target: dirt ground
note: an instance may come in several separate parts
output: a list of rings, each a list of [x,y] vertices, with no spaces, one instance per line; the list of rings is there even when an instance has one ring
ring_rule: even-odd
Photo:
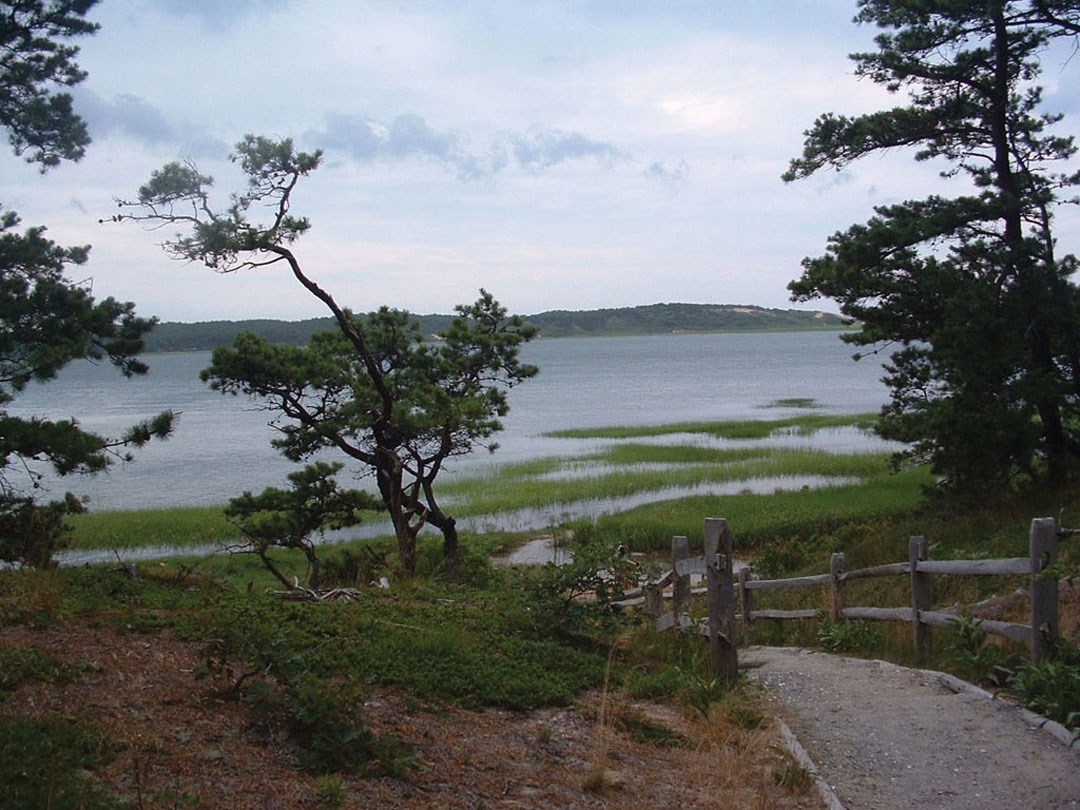
[[[576,706],[519,712],[416,706],[402,694],[378,689],[365,709],[370,727],[414,747],[418,768],[401,778],[319,780],[296,769],[291,742],[254,732],[246,706],[221,697],[221,684],[194,676],[201,659],[201,645],[176,639],[168,632],[140,634],[72,622],[42,630],[19,627],[0,628],[0,646],[36,646],[65,661],[89,667],[74,682],[56,685],[27,681],[0,703],[0,714],[25,716],[60,715],[90,720],[122,741],[121,751],[98,775],[139,808],[187,807],[273,810],[277,808],[711,808],[818,808],[821,801],[812,789],[793,790],[776,783],[792,773],[792,759],[781,749],[777,727],[752,733],[716,728],[674,706],[630,703],[616,696],[586,695]],[[683,741],[678,746],[636,741],[612,726],[617,713],[633,711],[671,730]]]

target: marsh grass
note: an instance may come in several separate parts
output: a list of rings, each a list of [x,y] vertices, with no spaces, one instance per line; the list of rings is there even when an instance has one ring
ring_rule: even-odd
[[[686,535],[694,548],[702,542],[703,515],[724,516],[734,528],[736,548],[743,551],[757,548],[777,537],[804,538],[825,534],[845,525],[894,519],[912,513],[921,502],[923,486],[931,481],[927,472],[916,470],[890,475],[881,475],[856,484],[795,491],[778,491],[771,494],[705,495],[647,504],[622,513],[602,516],[593,522],[580,521],[573,526],[578,533],[607,542],[622,543],[635,552],[662,552],[670,549],[672,535]]]
[[[93,511],[70,518],[72,529],[70,548],[77,550],[108,549],[126,549],[153,546],[180,548],[202,545],[221,545],[237,542],[239,531],[224,518],[223,506],[204,506],[155,509]],[[378,520],[382,518],[382,512],[364,512],[365,519]]]
[[[681,443],[621,441],[578,457],[534,459],[526,462],[497,466],[487,473],[441,481],[439,491],[455,516],[467,517],[641,496],[665,501],[659,508],[666,515],[671,503],[697,508],[700,504],[686,490],[711,485],[746,481],[748,490],[754,480],[814,476],[827,485],[829,479],[856,479],[875,482],[888,474],[886,453],[831,453],[824,450],[774,447],[766,441],[752,447],[712,447]],[[124,549],[143,546],[188,547],[206,544],[224,544],[236,539],[237,531],[224,519],[222,506],[99,512],[74,517],[73,549]],[[589,431],[588,435],[617,434],[622,437],[660,437],[689,431],[708,436],[764,438],[779,430],[807,434],[826,427],[845,426],[864,427],[870,417],[811,414],[789,419],[752,422],[688,423],[668,426]],[[744,506],[733,513],[739,516],[762,509],[753,495],[731,496]],[[654,537],[670,537],[671,531],[667,528],[647,532]],[[650,514],[632,511],[633,519]],[[369,519],[382,519],[381,513],[372,513]]]
[[[739,420],[708,422],[685,422],[651,426],[618,426],[595,428],[570,429],[551,432],[543,435],[554,438],[591,439],[627,439],[679,434],[702,434],[725,439],[766,439],[779,432],[807,435],[826,428],[851,427],[867,430],[871,429],[877,417],[872,414],[847,415],[805,414],[799,416],[773,420]]]
[[[284,603],[265,592],[278,587],[254,555],[221,555],[141,563],[139,580],[108,566],[42,571],[0,571],[0,624],[23,622],[44,625],[79,615],[135,633],[170,622],[180,637],[206,640],[220,661],[300,667],[294,683],[319,685],[318,699],[345,674],[359,684],[403,689],[417,705],[497,706],[514,710],[573,703],[586,690],[625,689],[633,699],[676,699],[685,682],[678,671],[702,660],[701,639],[652,632],[644,625],[571,639],[539,621],[522,598],[521,582],[486,562],[490,553],[516,539],[511,535],[462,536],[464,584],[441,581],[439,540],[421,537],[418,578],[394,581],[390,593],[352,581],[363,590],[361,605]],[[549,498],[568,486],[578,499],[590,476],[557,480],[568,464],[607,465],[597,478],[596,492],[670,480],[671,470],[627,470],[624,477],[609,468],[636,464],[672,464],[710,481],[708,466],[745,478],[766,470],[859,477],[861,483],[763,495],[696,496],[657,503],[575,526],[579,537],[641,550],[669,550],[672,534],[686,534],[700,548],[703,516],[714,515],[729,519],[740,553],[772,558],[778,574],[822,573],[833,551],[845,551],[849,569],[906,559],[908,538],[916,533],[929,538],[933,558],[1024,555],[1030,518],[1076,502],[1079,491],[989,506],[973,513],[927,509],[921,496],[930,474],[914,470],[893,475],[881,454],[845,455],[761,447],[726,450],[629,442],[575,460],[545,459],[501,471],[497,480],[479,479],[475,486],[528,490],[531,477],[547,477],[528,498]],[[780,753],[767,754],[776,742],[751,695],[739,688],[710,698],[708,712],[685,710],[699,732],[683,744],[675,735],[660,743],[686,745],[707,753],[688,764],[688,778],[715,786],[718,792],[748,791],[741,806],[773,806],[770,791],[802,789],[800,775]],[[880,622],[877,637],[855,653],[946,669],[944,654],[928,662],[913,662],[910,625]],[[906,577],[850,583],[847,604],[904,605],[911,599]],[[755,642],[817,646],[819,623],[757,621],[751,631]],[[934,580],[934,605],[982,597],[998,578]],[[828,588],[758,592],[760,606],[828,608]],[[204,525],[175,513],[206,510],[157,510],[155,520],[182,526],[193,542],[206,542]],[[23,680],[54,669],[56,662],[35,659],[20,663]],[[283,551],[280,564],[304,580],[307,561]],[[608,702],[601,725],[620,729],[621,709]],[[318,703],[320,723],[337,715],[331,703]],[[598,790],[610,789],[605,769],[593,769]],[[634,719],[630,725],[664,737],[662,728]],[[772,774],[757,776],[763,756],[774,756]],[[362,542],[392,554],[390,538]],[[947,650],[947,633],[934,631],[939,650]],[[610,656],[613,632],[620,632],[617,659]],[[158,529],[132,528],[145,535],[162,536]]]
[[[584,457],[547,461],[542,477],[535,474],[539,466],[531,463],[522,469],[510,464],[487,475],[448,481],[442,491],[457,502],[455,512],[460,515],[480,515],[553,505],[614,499],[650,492],[674,491],[666,500],[681,497],[675,490],[713,483],[722,484],[745,481],[748,491],[755,480],[812,476],[827,484],[829,479],[864,479],[885,477],[888,473],[888,455],[881,453],[838,454],[820,450],[766,447],[729,449],[657,445],[632,444],[616,446]]]
[[[92,511],[69,519],[72,526],[71,547],[75,549],[120,549],[156,545],[180,547],[205,543],[221,543],[238,536],[238,532],[225,520],[221,506],[158,509]]]
[[[817,409],[823,407],[819,401],[813,398],[798,397],[792,398],[784,398],[772,401],[760,407],[763,408],[788,408],[811,409]]]

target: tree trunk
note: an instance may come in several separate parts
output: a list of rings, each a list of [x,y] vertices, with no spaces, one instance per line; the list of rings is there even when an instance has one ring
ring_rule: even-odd
[[[308,587],[312,590],[317,590],[320,586],[320,561],[312,543],[300,543],[301,547],[309,564],[311,573],[310,574]]]
[[[399,564],[402,574],[412,577],[416,572],[416,532],[409,524],[407,519],[400,515],[393,515],[392,519],[394,524],[398,547]]]
[[[1003,2],[995,2],[988,6],[995,28],[995,84],[993,89],[991,125],[994,148],[995,181],[1002,203],[1003,240],[1010,272],[1020,291],[1027,327],[1029,374],[1045,375],[1045,380],[1036,380],[1034,406],[1040,418],[1044,453],[1046,458],[1048,483],[1059,486],[1067,479],[1067,450],[1058,397],[1048,390],[1046,381],[1058,379],[1047,309],[1050,290],[1044,279],[1040,257],[1032,255],[1025,238],[1022,200],[1030,190],[1014,167],[1010,120],[1011,92],[1010,69],[1012,62],[1009,31]]]
[[[458,582],[460,578],[459,555],[459,541],[456,526],[456,521],[452,518],[447,518],[443,526],[439,527],[443,535],[443,562],[448,578],[453,582]]]

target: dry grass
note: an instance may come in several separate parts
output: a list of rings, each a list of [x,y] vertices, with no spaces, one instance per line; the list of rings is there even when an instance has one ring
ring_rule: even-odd
[[[625,755],[626,735],[634,736],[635,727],[664,739],[650,743],[657,756],[676,764],[673,782],[678,784],[677,794],[672,785],[665,790],[669,800],[678,794],[681,807],[714,806],[721,801],[726,806],[768,810],[821,807],[810,778],[785,747],[778,729],[764,703],[764,698],[752,685],[744,685],[713,704],[707,716],[686,705],[641,703],[618,694],[595,695],[580,707],[595,725],[593,745],[581,788],[610,806],[634,806],[632,796],[634,775],[630,775]]]
[[[464,808],[487,807],[546,808],[737,807],[788,809],[821,807],[815,795],[794,793],[776,783],[786,761],[767,719],[754,729],[756,696],[736,693],[715,706],[707,719],[677,704],[634,701],[617,691],[587,693],[575,705],[522,712],[419,706],[407,694],[374,688],[365,706],[365,719],[377,734],[391,734],[414,749],[419,768],[400,778],[362,779],[343,776],[320,780],[297,770],[289,741],[256,733],[244,704],[222,700],[214,683],[194,677],[203,653],[200,644],[180,640],[168,631],[138,634],[73,620],[35,629],[24,626],[0,627],[0,646],[33,647],[87,668],[79,678],[61,683],[24,682],[0,704],[0,713],[9,717],[74,716],[114,735],[120,744],[116,758],[97,773],[104,785],[138,806],[172,806],[168,797],[178,797],[195,807],[264,808],[274,806],[320,810],[326,807]]]

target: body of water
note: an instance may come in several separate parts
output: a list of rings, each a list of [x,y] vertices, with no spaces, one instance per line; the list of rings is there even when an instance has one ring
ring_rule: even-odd
[[[559,429],[621,425],[657,425],[687,421],[780,418],[805,411],[772,405],[781,400],[810,399],[826,413],[875,413],[887,398],[880,363],[851,360],[852,349],[833,332],[781,333],[685,334],[637,337],[540,339],[523,347],[523,360],[540,366],[540,374],[511,391],[511,409],[494,456],[483,450],[454,461],[447,474],[476,471],[487,465],[582,452],[598,442],[549,438],[542,434]],[[75,417],[88,429],[114,437],[132,424],[169,408],[181,414],[173,436],[136,451],[136,462],[116,465],[105,475],[72,477],[48,484],[57,495],[67,490],[90,497],[94,510],[218,504],[244,491],[284,484],[286,474],[296,468],[269,447],[275,432],[269,424],[272,415],[245,398],[216,394],[199,380],[198,372],[209,364],[209,352],[148,355],[149,375],[127,381],[109,365],[73,364],[56,381],[32,385],[7,408],[13,416]],[[833,437],[839,444],[852,440],[842,430]],[[13,483],[19,484],[16,470],[8,470]]]

